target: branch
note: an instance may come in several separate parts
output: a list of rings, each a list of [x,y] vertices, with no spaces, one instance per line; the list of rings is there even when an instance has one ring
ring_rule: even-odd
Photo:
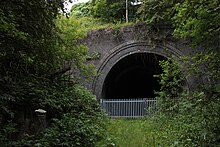
[[[50,79],[53,79],[65,73],[66,73],[66,72],[71,70],[71,67],[69,66],[67,67],[63,67],[65,68],[60,69],[54,73],[50,75]]]

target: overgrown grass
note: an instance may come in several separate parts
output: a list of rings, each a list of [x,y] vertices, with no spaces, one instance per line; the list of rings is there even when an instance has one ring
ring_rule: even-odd
[[[102,142],[98,145],[96,146],[105,146],[109,147],[113,146],[120,147],[133,147],[138,146],[140,147],[145,146],[145,142],[146,142],[145,138],[144,125],[144,121],[143,120],[121,119],[111,119],[108,124],[108,128],[107,129],[108,133],[107,140],[106,140]]]
[[[173,120],[162,120],[163,118],[156,117],[156,118],[134,119],[111,119],[109,122],[108,127],[107,129],[108,133],[107,139],[97,145],[97,147],[161,147],[174,146],[178,146],[178,141],[176,141],[177,137],[176,135],[178,132],[178,128],[176,128],[174,122],[173,124]]]
[[[146,118],[144,121],[144,126],[143,126],[145,134],[145,138],[146,142],[145,141],[145,146],[160,147],[175,146],[179,145],[179,142],[177,141],[179,136],[178,131],[179,131],[176,123],[174,119],[168,119],[165,117],[161,116],[157,116],[157,117],[150,118]]]

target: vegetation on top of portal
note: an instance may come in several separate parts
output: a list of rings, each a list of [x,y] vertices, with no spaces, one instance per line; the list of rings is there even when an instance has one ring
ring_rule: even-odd
[[[130,3],[134,0],[128,0],[128,13],[130,25],[139,22],[146,22],[148,26],[150,26],[153,28],[157,28],[162,25],[163,26],[165,25],[173,28],[173,34],[175,37],[187,39],[192,42],[193,45],[207,45],[214,47],[218,46],[218,43],[220,31],[219,27],[220,25],[220,15],[219,0],[194,0],[190,1],[178,0],[141,0],[142,4],[138,5],[133,5]],[[86,3],[81,3],[77,4],[72,7],[70,16],[78,18],[78,19],[87,30],[92,30],[101,28],[106,27],[116,27],[124,26],[125,22],[125,14],[126,7],[125,0],[93,0]]]

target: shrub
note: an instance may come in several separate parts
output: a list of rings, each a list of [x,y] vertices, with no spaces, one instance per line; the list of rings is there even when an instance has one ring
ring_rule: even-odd
[[[37,141],[37,145],[52,146],[75,146],[73,147],[79,146],[81,147],[94,146],[97,141],[99,141],[105,137],[105,118],[98,103],[97,102],[95,97],[87,90],[79,86],[66,89],[68,91],[63,91],[63,97],[65,97],[64,101],[57,103],[62,107],[69,111],[63,113],[60,118],[53,118],[53,121],[50,127],[46,129],[46,131],[42,134],[43,136]]]
[[[160,123],[159,128],[155,128],[153,129],[165,130],[162,132],[168,132],[172,132],[172,136],[168,133],[164,136],[166,140],[171,140],[167,144],[171,145],[174,144],[184,146],[215,146],[220,143],[220,139],[219,135],[220,131],[218,124],[220,123],[219,115],[220,111],[220,102],[219,95],[220,97],[219,84],[219,56],[214,52],[204,54],[200,53],[191,58],[185,58],[184,66],[186,70],[189,75],[193,75],[198,81],[195,89],[189,91],[172,91],[181,85],[177,79],[179,74],[174,73],[178,73],[179,69],[173,70],[172,65],[168,66],[163,66],[165,72],[160,75],[162,87],[160,92],[159,99],[163,100],[160,106],[167,109],[160,109],[160,115],[156,116]],[[172,97],[168,97],[174,93],[178,101],[173,102],[173,97]],[[169,86],[163,89],[164,85]],[[173,135],[175,140],[171,139]],[[168,110],[176,110],[174,111],[166,111]],[[158,122],[154,120],[155,124]],[[172,75],[176,75],[173,78]],[[159,118],[163,117],[163,119]],[[170,73],[172,74],[165,74]]]

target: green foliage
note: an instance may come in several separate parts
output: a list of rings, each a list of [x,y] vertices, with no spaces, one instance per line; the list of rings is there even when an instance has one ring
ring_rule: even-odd
[[[178,146],[216,146],[219,142],[219,129],[218,125],[220,120],[218,116],[220,111],[219,86],[219,59],[218,55],[212,52],[204,54],[200,53],[191,58],[184,57],[182,63],[186,71],[184,71],[190,75],[193,75],[194,79],[197,80],[197,86],[194,90],[188,91],[180,91],[181,86],[181,82],[178,80],[180,71],[179,68],[172,68],[176,65],[170,65],[168,61],[165,61],[162,65],[164,73],[160,75],[161,83],[169,86],[164,88],[163,89],[163,85],[159,94],[159,107],[160,112],[154,121],[158,120],[161,125],[158,129],[165,129],[165,133],[167,131],[172,132],[172,134],[165,134],[166,140],[163,141],[168,141],[166,145],[178,144]],[[156,126],[152,131],[154,132],[158,132]],[[178,100],[173,102],[173,98]],[[175,136],[173,140],[171,137]],[[159,139],[161,136],[159,134]],[[166,113],[169,112],[169,115]],[[173,78],[173,74],[175,78]],[[160,109],[165,108],[167,109]]]
[[[134,25],[135,24],[131,22],[129,23],[123,23],[119,22],[115,23],[108,22],[110,23],[104,22],[99,18],[85,17],[81,17],[83,18],[77,18],[77,20],[80,24],[81,26],[84,30],[85,31],[87,32],[100,29],[107,29],[111,28],[114,29],[118,29],[123,27],[130,26]],[[73,19],[75,19],[74,17]]]
[[[177,102],[178,106],[178,112],[173,119],[174,129],[176,128],[180,131],[174,135],[178,137],[177,138],[178,143],[184,146],[215,146],[219,144],[219,127],[216,125],[219,124],[219,112],[220,107],[219,94],[219,51],[217,50],[214,52],[209,52],[199,53],[192,57],[182,58],[185,60],[183,66],[186,71],[194,80],[197,85],[194,89],[188,92],[179,93],[178,97],[179,101]],[[203,49],[204,48],[219,49],[219,44],[217,40],[219,40],[219,1],[211,0],[212,1],[200,0],[191,1],[181,1],[172,6],[172,11],[166,10],[167,13],[172,12],[171,18],[174,28],[174,35],[177,37],[184,38],[192,41],[192,44],[198,46]]]
[[[191,119],[193,118],[198,120],[193,123],[189,122],[193,127],[199,129],[192,131],[188,131],[187,134],[192,136],[192,142],[195,144],[201,144],[207,146],[213,146],[219,143],[220,137],[219,139],[219,134],[220,130],[217,124],[219,124],[220,101],[219,96],[219,82],[218,82],[220,77],[219,72],[219,55],[215,53],[211,52],[212,53],[201,54],[197,54],[186,64],[191,65],[188,69],[193,72],[194,75],[197,75],[197,78],[200,79],[197,89],[193,92],[189,93],[186,97],[187,97],[186,105],[191,106],[187,108],[191,113],[186,115],[182,114],[185,118]],[[199,134],[196,139],[194,134],[190,134],[190,132]]]
[[[41,74],[45,74],[48,69],[54,67],[59,60],[56,59],[56,55],[57,51],[53,47],[56,41],[56,33],[54,32],[54,28],[55,24],[53,20],[58,14],[60,8],[62,8],[62,3],[58,0],[51,3],[48,1],[37,2],[31,1],[17,1],[16,4],[12,2],[1,1],[1,15],[3,15],[3,25],[1,31],[1,65],[8,65],[0,68],[3,68],[2,73],[8,71],[8,74],[12,73],[16,73],[16,76],[21,76],[18,70],[22,70],[23,75],[28,74],[33,71],[25,70],[27,66],[32,66],[34,71],[41,70]],[[49,52],[45,55],[44,51]]]
[[[183,89],[182,88],[184,80],[185,80],[182,74],[181,68],[179,64],[179,63],[173,61],[169,59],[170,60],[165,60],[160,62],[160,66],[162,67],[163,73],[159,75],[155,76],[157,77],[161,80],[159,82],[161,86],[160,91],[161,92],[157,92],[158,96],[157,95],[158,107],[161,112],[170,114],[170,113],[178,110],[178,102],[177,104],[178,98]]]
[[[103,0],[99,1],[94,0],[87,3],[81,3],[74,5],[73,6],[71,10],[70,17],[71,18],[73,18],[80,23],[80,24],[86,32],[88,32],[94,30],[111,28],[116,29],[127,26],[133,25],[134,21],[138,21],[138,17],[136,15],[136,11],[139,6],[129,6],[129,19],[130,19],[129,23],[124,23],[125,21],[125,1],[109,1]],[[130,2],[127,3],[130,4]],[[89,11],[88,12],[88,13],[85,12]]]
[[[59,99],[55,99],[45,100],[45,104],[48,105],[48,103],[53,107],[49,110],[58,110],[50,113],[56,113],[59,117],[53,119],[52,125],[44,132],[42,137],[37,142],[38,145],[49,146],[89,146],[93,146],[98,141],[99,141],[105,137],[105,120],[102,112],[100,107],[97,102],[95,97],[88,91],[83,88],[78,86],[76,87],[71,86],[68,88],[62,89],[63,93],[60,95]]]
[[[113,147],[117,146],[122,147],[137,147],[146,146],[147,138],[145,137],[147,132],[145,132],[145,128],[148,124],[149,123],[145,123],[144,119],[111,119],[107,124],[107,138],[95,145],[98,147]]]
[[[181,146],[181,145],[178,140],[179,134],[179,129],[181,128],[176,127],[176,122],[173,118],[167,119],[167,116],[163,115],[160,114],[150,118],[146,118],[144,121],[144,129],[143,127],[145,134],[146,146],[170,146],[172,147],[177,146]]]
[[[1,67],[0,75],[1,75],[0,79],[1,94],[6,92],[6,95],[11,95],[16,96],[18,95],[12,94],[14,92],[13,88],[21,84],[23,78],[27,79],[27,77],[31,75],[38,76],[45,76],[49,74],[49,72],[53,72],[60,66],[61,62],[58,57],[58,50],[55,46],[58,39],[55,32],[55,24],[53,20],[58,14],[59,10],[62,6],[58,0],[51,3],[47,1],[42,0],[37,2],[33,1],[16,1],[16,5],[13,1],[8,2],[6,1],[0,1],[1,28],[0,45],[0,69]]]
[[[2,145],[9,146],[13,146],[14,143],[11,139],[10,141],[11,137],[11,133],[12,134],[16,132],[18,131],[15,129],[16,124],[15,124],[10,121],[3,127],[2,128],[1,130],[0,128],[0,144]]]
[[[94,0],[96,1],[91,2],[90,11],[91,15],[95,17],[96,18],[100,18],[105,21],[109,22],[113,21],[117,19],[119,19],[119,20],[123,18],[123,14],[125,13],[120,12],[120,11],[124,10],[120,8],[125,8],[121,2],[120,1],[118,2],[111,3],[105,0]]]
[[[86,34],[85,30],[86,31],[80,22],[74,18],[67,18],[63,16],[60,16],[58,20],[57,18],[56,24],[58,31],[60,40],[62,41],[59,47],[59,54],[60,54],[59,58],[63,61],[68,62],[69,66],[76,70],[78,69],[83,76],[89,78],[97,73],[96,72],[94,66],[94,65],[86,63],[86,59],[89,58],[87,46],[78,43],[80,39],[82,39]]]
[[[89,2],[85,3],[78,3],[73,5],[71,9],[70,16],[73,17],[85,17],[89,16]]]
[[[63,0],[58,0],[54,1],[46,0],[35,1],[31,0],[6,1],[2,0],[0,3],[0,69],[0,137],[1,145],[6,146],[30,146],[43,144],[45,146],[71,143],[75,146],[88,146],[92,145],[103,137],[104,122],[104,117],[98,104],[93,95],[83,88],[76,85],[79,81],[79,77],[83,74],[84,76],[88,77],[95,73],[94,65],[85,65],[86,59],[88,57],[87,48],[79,43],[78,40],[84,37],[85,33],[78,22],[73,19],[68,19],[61,16],[60,11],[63,7]],[[47,111],[48,127],[46,131],[40,135],[35,125],[36,115],[33,110],[41,108]],[[28,126],[23,125],[30,123]],[[69,136],[73,134],[77,136]],[[56,141],[52,140],[56,138]]]
[[[40,99],[37,95],[43,91],[42,87],[50,89],[50,82],[57,78],[61,77],[69,65],[62,65],[66,62],[71,61],[71,65],[75,72],[77,68],[87,73],[92,71],[92,65],[87,66],[83,64],[87,55],[87,48],[81,45],[77,45],[77,40],[83,37],[83,33],[77,23],[73,21],[69,21],[61,18],[57,22],[57,28],[54,20],[58,14],[60,8],[62,8],[61,1],[55,1],[52,3],[49,1],[36,2],[32,1],[22,2],[24,1],[18,1],[14,4],[10,2],[1,1],[0,13],[1,15],[1,25],[0,62],[0,66],[2,70],[0,72],[0,84],[1,108],[5,110],[0,112],[4,113],[7,112],[13,114],[9,109],[17,109],[13,104],[17,104],[17,107],[28,106],[30,102],[34,102],[32,108],[33,109],[37,106],[39,106],[37,101]]]
[[[183,100],[181,101],[180,106],[180,112],[177,116],[176,122],[178,127],[182,126],[181,127],[179,138],[180,142],[185,145],[192,146],[214,146],[218,144],[219,144],[219,135],[218,137],[219,130],[217,125],[219,122],[218,116],[219,114],[219,100],[211,101],[213,100],[207,100],[210,98],[202,91],[195,91],[193,92],[187,93],[186,95],[182,97]]]
[[[141,6],[138,10],[137,12],[140,16],[140,19],[148,24],[153,27],[159,27],[162,25],[170,25],[172,24],[171,19],[173,15],[174,11],[173,10],[174,5],[180,1],[182,0],[174,0],[176,1],[168,0],[143,0],[143,4]]]
[[[113,23],[121,22],[125,22],[125,17],[126,7],[125,0],[116,0],[118,1],[112,0],[94,0],[90,2],[90,13],[93,17],[102,19],[103,21],[110,22],[115,22]],[[129,16],[129,20],[134,21],[137,19],[137,15],[136,14],[138,6],[135,6],[131,5],[131,0],[128,0],[128,6]]]
[[[215,88],[218,84],[219,75],[218,71],[219,65],[219,53],[213,52],[214,51],[210,51],[203,53],[199,53],[195,54],[192,58],[187,57],[183,57],[182,59],[184,62],[184,66],[186,67],[188,75],[196,75],[195,79],[196,78],[200,78],[199,79],[198,83],[199,89],[203,90],[204,88],[208,86],[210,88]]]
[[[43,79],[50,75],[50,73],[54,72],[56,68],[60,66],[60,60],[58,60],[58,50],[54,47],[56,43],[57,39],[55,31],[55,24],[53,20],[58,14],[59,10],[63,8],[61,1],[57,0],[52,3],[49,1],[44,1],[44,0],[36,2],[37,1],[4,1],[4,0],[0,2],[0,13],[1,17],[0,22],[0,66],[0,96],[1,100],[0,104],[1,108],[0,114],[2,115],[3,119],[9,120],[15,116],[14,110],[19,108],[24,109],[20,106],[28,105],[28,101],[30,102],[32,101],[31,90],[32,85],[39,79]]]
[[[220,24],[219,17],[220,19],[220,7],[219,9],[220,2],[217,0],[193,0],[189,1],[182,1],[181,3],[177,3],[174,7],[174,8],[176,12],[174,16],[172,18],[175,30],[174,31],[174,35],[183,38],[191,38],[194,45],[205,44],[214,47],[219,44],[218,43],[220,30],[219,28]]]
[[[220,19],[220,10],[219,6],[220,4],[218,0],[193,0],[189,1],[179,0],[171,1],[173,0],[144,0],[143,3],[137,12],[141,15],[141,20],[145,21],[150,25],[157,28],[162,25],[166,25],[173,26],[173,31],[174,37],[182,38],[187,39],[191,41],[193,45],[208,45],[213,48],[219,47],[218,43],[220,30],[219,27]]]

